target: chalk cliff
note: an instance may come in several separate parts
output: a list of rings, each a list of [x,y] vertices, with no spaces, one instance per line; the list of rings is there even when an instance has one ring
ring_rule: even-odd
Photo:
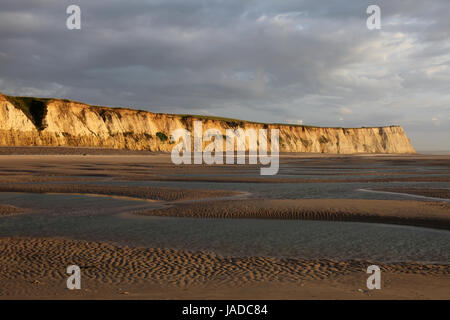
[[[404,131],[400,126],[361,128],[331,128],[296,125],[267,124],[215,117],[161,114],[144,111],[121,108],[98,107],[67,100],[20,97],[13,97],[0,94],[0,146],[64,146],[97,147],[138,150],[169,151],[175,146],[168,138],[175,129],[182,128],[192,130],[193,120],[203,120],[203,129],[216,128],[224,133],[227,128],[279,129],[280,139],[280,152],[305,152],[347,154],[356,153],[416,153]]]

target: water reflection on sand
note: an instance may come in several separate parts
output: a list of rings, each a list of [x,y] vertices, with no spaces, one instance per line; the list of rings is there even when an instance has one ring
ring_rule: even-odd
[[[135,210],[157,208],[163,204],[154,202],[102,196],[57,194],[0,193],[0,202],[19,206],[32,207],[41,212],[2,218],[0,222],[0,236],[62,237],[98,241],[107,241],[123,245],[183,249],[198,251],[210,251],[229,256],[262,256],[343,259],[363,259],[383,262],[406,261],[450,263],[450,231],[378,224],[343,222],[289,220],[239,219],[212,219],[141,217],[131,216],[123,213]]]

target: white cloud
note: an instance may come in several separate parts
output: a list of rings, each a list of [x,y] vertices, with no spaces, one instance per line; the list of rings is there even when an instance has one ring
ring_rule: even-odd
[[[340,114],[345,115],[347,115],[352,114],[352,110],[346,107],[341,107],[339,110]]]

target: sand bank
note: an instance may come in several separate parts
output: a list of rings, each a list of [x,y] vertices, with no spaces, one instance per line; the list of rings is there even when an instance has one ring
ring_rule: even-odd
[[[181,200],[186,200],[212,198],[230,196],[238,194],[238,192],[213,190],[198,190],[176,189],[160,187],[129,187],[119,186],[97,185],[67,184],[31,184],[7,183],[0,186],[0,192],[18,192],[41,193],[63,193],[82,194],[105,195],[129,197],[143,199],[170,201]]]
[[[8,216],[20,214],[25,212],[27,210],[20,208],[18,208],[14,206],[8,205],[4,205],[0,204],[0,217],[4,216]]]
[[[190,203],[176,204],[168,208],[134,212],[139,215],[209,218],[248,218],[271,219],[297,219],[343,221],[370,222],[409,225],[450,230],[450,204],[418,201],[386,200],[335,199],[309,199],[287,200],[249,199],[250,200],[216,201],[204,203]]]

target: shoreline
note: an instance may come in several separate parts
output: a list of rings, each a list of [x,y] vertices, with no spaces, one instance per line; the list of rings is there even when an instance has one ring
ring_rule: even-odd
[[[38,145],[20,146],[10,146],[0,145],[0,156],[11,155],[79,155],[83,156],[88,155],[170,155],[170,151],[161,151],[139,150],[126,149],[102,147],[89,147],[67,146],[42,146]],[[338,158],[347,157],[393,157],[397,158],[402,157],[420,157],[422,158],[432,156],[450,156],[450,151],[441,151],[431,152],[425,151],[421,152],[419,151],[415,153],[367,153],[363,152],[355,153],[331,153],[309,152],[279,152],[280,156],[287,157],[304,157],[323,158],[334,157]]]

